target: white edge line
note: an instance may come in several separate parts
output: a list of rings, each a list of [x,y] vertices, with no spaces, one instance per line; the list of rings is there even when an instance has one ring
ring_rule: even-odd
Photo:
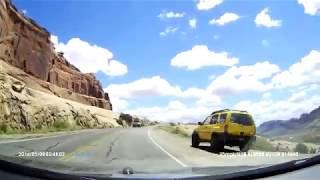
[[[182,162],[174,156],[167,151],[162,147],[152,138],[151,133],[151,129],[149,129],[148,132],[148,136],[151,141],[162,151],[165,153],[179,164],[183,167],[187,167],[187,165]]]
[[[37,140],[46,139],[58,137],[63,136],[67,136],[81,133],[85,133],[80,131],[78,132],[74,132],[66,134],[61,134],[57,135],[49,136],[34,138],[28,138],[24,139],[12,140],[4,141],[0,141],[0,144],[6,144],[20,142],[28,141]]]

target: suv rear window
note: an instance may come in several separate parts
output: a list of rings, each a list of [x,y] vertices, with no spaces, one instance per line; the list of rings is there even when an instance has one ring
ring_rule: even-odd
[[[253,125],[253,121],[251,117],[252,116],[247,115],[249,114],[244,114],[232,113],[231,116],[231,120],[232,122],[244,125],[249,125],[247,126]]]

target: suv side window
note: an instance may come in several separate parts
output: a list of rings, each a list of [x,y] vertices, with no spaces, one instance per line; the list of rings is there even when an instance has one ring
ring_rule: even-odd
[[[215,124],[219,121],[218,120],[219,115],[217,114],[213,116],[211,120],[210,124]]]
[[[227,114],[223,113],[225,114],[220,114],[219,122],[221,123],[225,123],[227,116]]]
[[[204,121],[203,124],[209,124],[212,118],[212,116],[208,116]]]

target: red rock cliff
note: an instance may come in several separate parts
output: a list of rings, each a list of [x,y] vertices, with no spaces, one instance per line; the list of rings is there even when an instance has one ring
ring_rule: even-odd
[[[80,72],[76,67],[71,64],[64,58],[62,53],[56,53],[50,39],[50,33],[45,29],[41,27],[34,21],[26,17],[22,14],[18,12],[16,8],[12,4],[10,0],[0,0],[0,59],[12,65],[21,69],[25,72],[37,78],[73,92],[76,93],[81,94],[81,99],[86,99],[86,101],[82,100],[79,102],[107,109],[112,110],[112,106],[107,93],[104,92],[100,83],[93,74],[85,74]],[[68,98],[67,96],[62,98]]]

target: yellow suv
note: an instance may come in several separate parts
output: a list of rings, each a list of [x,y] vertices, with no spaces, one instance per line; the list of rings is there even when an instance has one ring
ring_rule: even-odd
[[[255,140],[256,128],[254,121],[251,115],[246,111],[224,109],[224,110],[215,111],[202,122],[197,123],[200,125],[193,131],[192,137],[192,147],[198,147],[200,142],[210,142],[210,146],[212,151],[219,152],[223,150],[225,145],[228,146],[239,146],[241,152],[247,152],[252,144]]]

